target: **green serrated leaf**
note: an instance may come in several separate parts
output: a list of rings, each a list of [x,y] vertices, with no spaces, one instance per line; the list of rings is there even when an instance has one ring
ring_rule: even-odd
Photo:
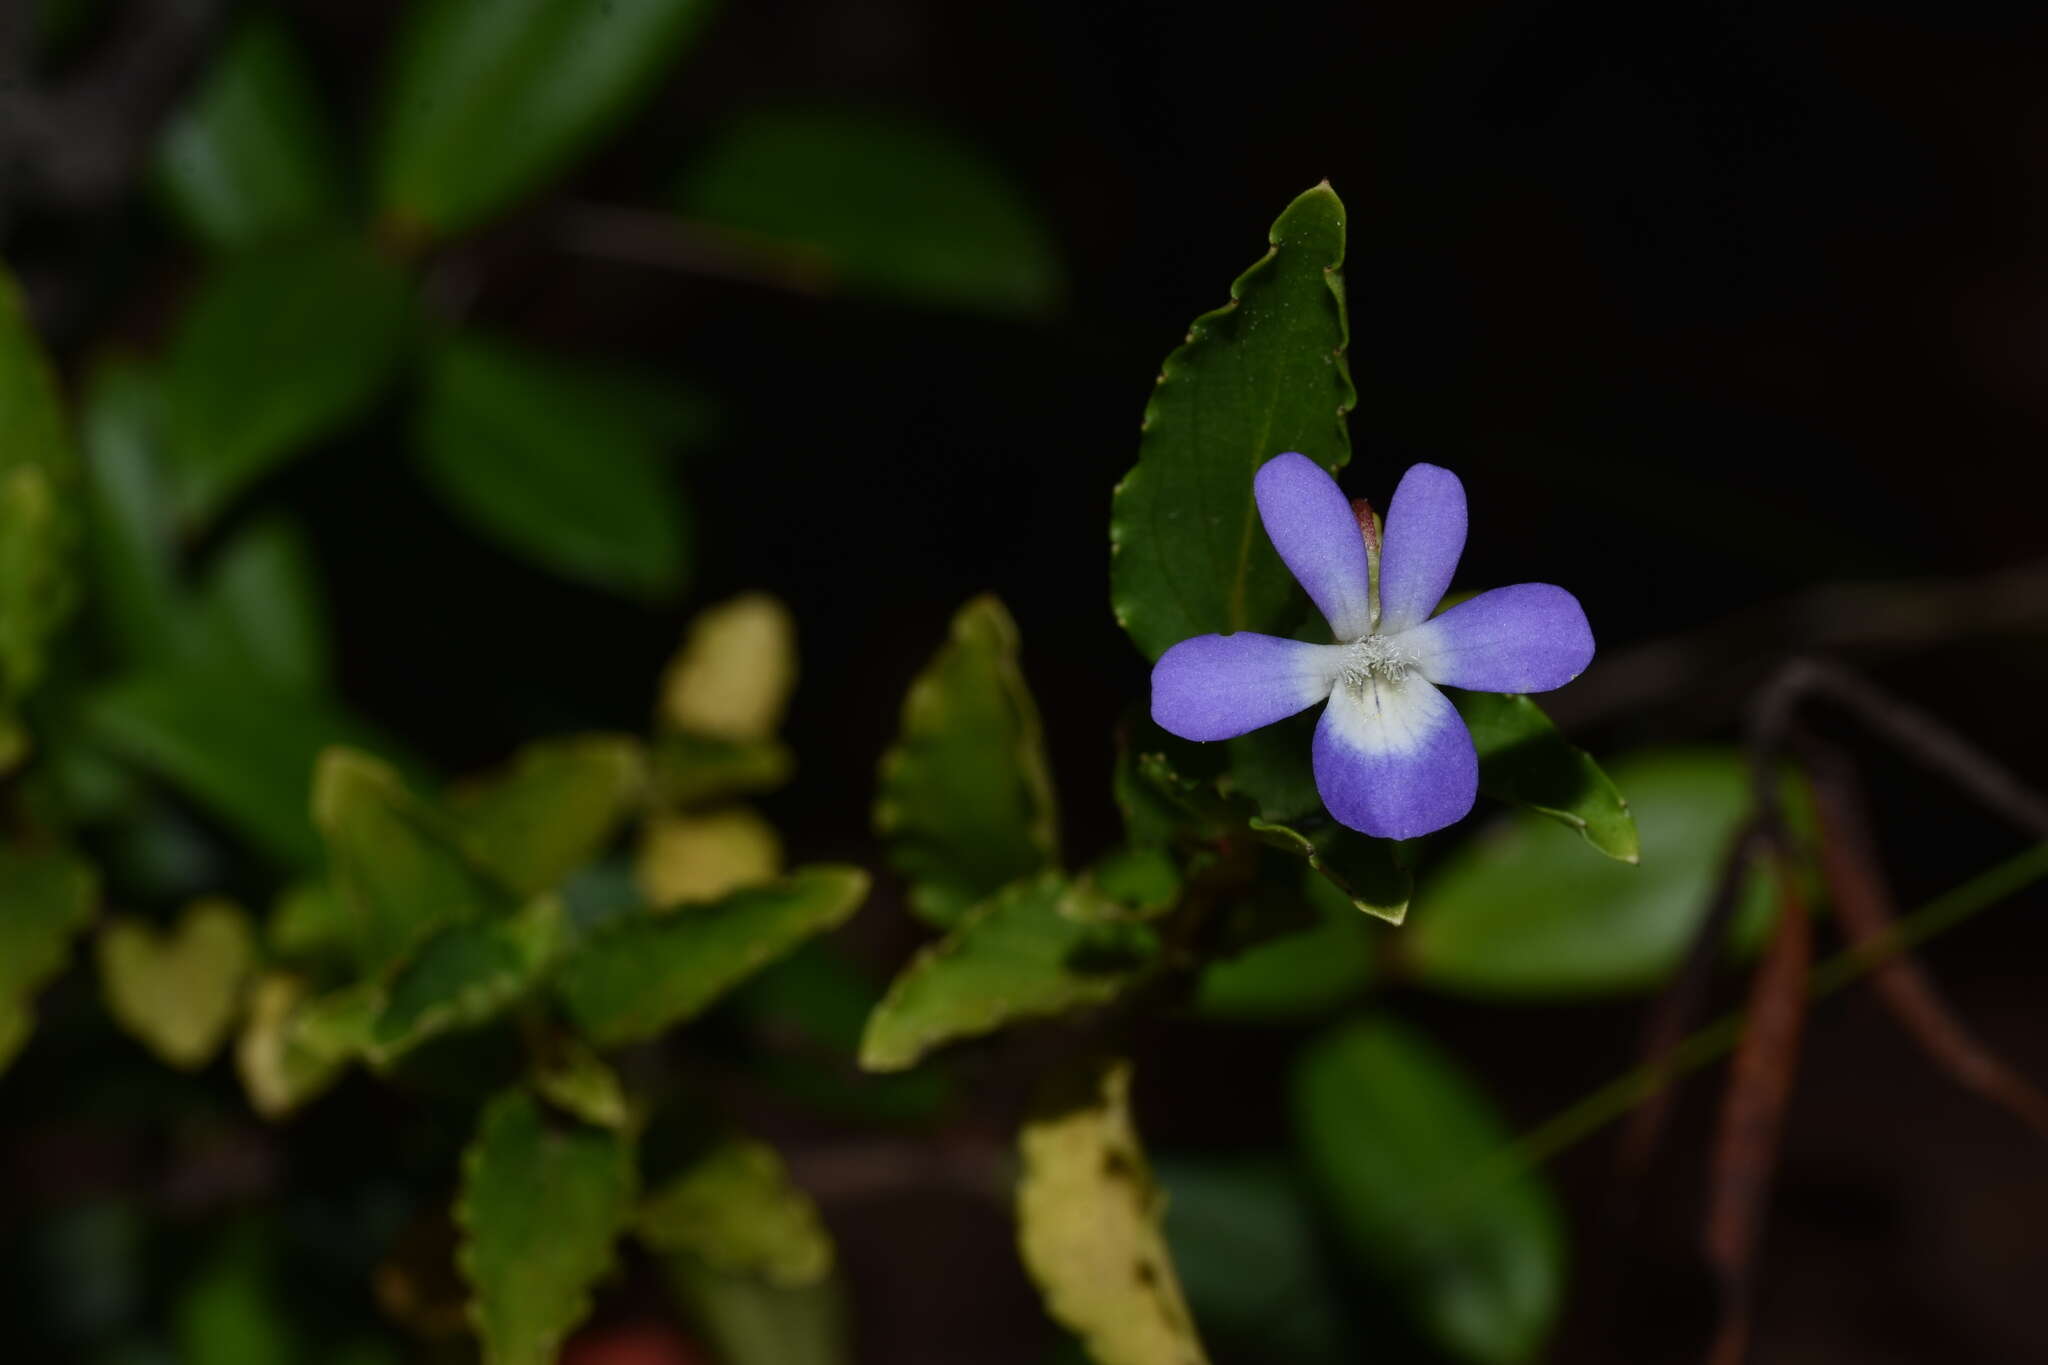
[[[629,111],[697,32],[714,7],[706,0],[505,0],[483,5],[469,0],[421,0],[407,9],[384,102],[384,123],[374,162],[381,209],[404,231],[442,237],[476,226],[557,173]]]
[[[790,271],[824,286],[878,299],[1010,316],[1043,316],[1058,307],[1063,291],[1062,271],[1053,243],[1027,197],[984,154],[940,127],[870,112],[842,109],[773,111],[746,115],[721,130],[683,181],[678,200],[685,214],[734,231],[742,245],[790,255]]]
[[[170,933],[160,933],[146,922],[119,916],[102,929],[96,945],[102,995],[115,1021],[169,1065],[193,1071],[209,1062],[227,1038],[241,1008],[244,988],[256,964],[257,943],[246,913],[230,902],[210,898],[190,905]]]
[[[18,849],[0,844],[0,888],[6,888],[0,908],[0,1070],[18,1051],[34,1028],[29,1004],[34,992],[63,969],[69,956],[72,939],[90,922],[98,893],[97,879],[89,865],[57,849]]]
[[[366,1041],[365,1054],[375,1066],[386,1067],[424,1042],[452,1031],[472,1028],[496,1018],[534,986],[554,962],[564,940],[565,924],[559,900],[542,896],[509,917],[451,925],[430,937],[392,977]]]
[[[590,734],[533,743],[523,747],[505,769],[458,787],[450,796],[461,842],[475,860],[518,894],[531,895],[557,888],[572,871],[602,854],[645,796],[648,761],[640,742],[626,735]]]
[[[155,179],[176,216],[193,236],[214,249],[242,249],[319,228],[338,219],[344,198],[338,153],[305,58],[282,23],[263,15],[244,24],[226,43],[206,75],[165,127],[155,154]]]
[[[1732,749],[1633,754],[1614,765],[1617,780],[1627,791],[1641,843],[1641,866],[1592,859],[1533,814],[1519,814],[1483,829],[1456,849],[1433,874],[1400,950],[1409,975],[1439,989],[1474,995],[1512,997],[1576,996],[1647,988],[1664,979],[1681,961],[1705,907],[1719,865],[1752,803],[1746,765]],[[1739,923],[1753,929],[1769,910],[1769,893],[1760,875],[1752,883]]]
[[[1570,744],[1528,696],[1453,691],[1453,701],[1470,730],[1479,753],[1481,790],[1494,798],[1535,810],[1578,831],[1590,845],[1612,858],[1630,864],[1639,860],[1639,837],[1627,800],[1589,754]]]
[[[404,275],[363,243],[342,237],[319,237],[223,258],[213,267],[176,328],[168,355],[166,450],[177,510],[188,526],[205,523],[257,478],[362,413],[379,396],[398,359],[409,290]]]
[[[5,772],[24,755],[27,741],[14,718],[17,705],[42,678],[48,641],[70,613],[76,594],[71,561],[77,533],[78,465],[71,448],[53,375],[12,278],[0,267],[0,432],[6,435],[0,442],[0,772]]]
[[[1251,629],[1284,635],[1304,611],[1301,594],[1262,531],[1253,498],[1253,475],[1259,466],[1281,452],[1298,451],[1334,473],[1350,459],[1344,417],[1356,400],[1344,358],[1348,335],[1340,268],[1344,259],[1345,214],[1335,192],[1324,182],[1296,199],[1272,226],[1269,253],[1232,285],[1232,302],[1195,320],[1183,345],[1167,358],[1145,414],[1138,463],[1117,488],[1111,523],[1112,604],[1119,622],[1149,659],[1194,634]]]
[[[1516,1365],[1538,1355],[1561,1307],[1566,1263],[1564,1222],[1553,1198],[1534,1172],[1499,1160],[1510,1134],[1481,1091],[1432,1045],[1407,1029],[1382,1021],[1348,1025],[1312,1045],[1296,1064],[1292,1085],[1297,1141],[1333,1219],[1360,1265],[1384,1282],[1430,1338],[1453,1357],[1483,1365]]]
[[[786,783],[794,768],[794,759],[787,747],[774,740],[736,741],[673,733],[657,738],[652,752],[653,782],[657,803],[670,807],[697,806],[772,790]]]
[[[790,1289],[824,1282],[834,1269],[832,1242],[809,1195],[793,1184],[779,1155],[767,1144],[744,1138],[721,1141],[645,1198],[635,1219],[636,1235],[651,1250],[666,1255],[686,1254],[721,1272],[752,1277]]]
[[[874,815],[875,830],[888,842],[892,864],[910,880],[910,906],[929,922],[944,928],[998,888],[1059,863],[1057,812],[1038,713],[1018,666],[1019,634],[1001,601],[987,594],[969,602],[954,616],[948,641],[913,682],[904,700],[898,742],[883,756]]]
[[[945,937],[925,948],[900,972],[868,1020],[860,1048],[860,1066],[871,1071],[895,1071],[913,1066],[931,1050],[949,1042],[985,1034],[1017,1021],[1109,1001],[1142,978],[1156,954],[1157,941],[1143,924],[1112,922],[1118,917],[1104,908],[1076,910],[1067,902],[1081,894],[1056,873],[1049,872],[1008,886],[968,912]]]
[[[200,585],[185,653],[219,665],[245,668],[282,687],[317,693],[326,686],[330,667],[328,630],[318,571],[305,536],[294,523],[280,516],[268,516],[249,525],[220,550]]]
[[[590,1288],[612,1264],[614,1242],[631,1215],[635,1181],[633,1150],[618,1131],[550,1121],[530,1095],[518,1089],[503,1093],[483,1109],[476,1135],[463,1157],[463,1187],[454,1214],[464,1236],[457,1263],[472,1291],[471,1316],[480,1336],[486,1365],[551,1365],[564,1338],[590,1311]]]
[[[478,532],[548,569],[600,587],[647,596],[671,596],[685,583],[692,534],[679,480],[666,457],[669,436],[644,421],[633,405],[618,402],[618,380],[588,368],[477,336],[458,336],[442,344],[430,358],[413,427],[413,444],[426,478]]]
[[[511,908],[511,898],[462,854],[451,820],[410,792],[394,767],[360,751],[337,747],[321,752],[312,785],[312,817],[327,846],[336,889],[354,921],[359,958],[364,970],[374,972],[407,956],[414,948],[445,926],[497,917]]]
[[[1018,1237],[1024,1264],[1041,1291],[1049,1314],[1082,1338],[1097,1365],[1202,1365],[1206,1358],[1183,1296],[1161,1228],[1163,1200],[1153,1181],[1129,1111],[1129,1062],[1112,1060],[1057,1078],[1020,1134],[1021,1170],[1017,1190]]]
[[[592,1042],[604,1048],[649,1038],[698,1014],[752,974],[811,937],[842,924],[866,898],[870,879],[862,869],[835,864],[800,868],[775,883],[736,891],[721,901],[658,917],[645,914],[629,918],[585,942],[562,966],[556,983],[568,1015]]]

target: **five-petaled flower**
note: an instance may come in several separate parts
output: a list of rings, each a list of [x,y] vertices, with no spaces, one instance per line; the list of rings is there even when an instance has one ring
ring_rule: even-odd
[[[1249,632],[1193,637],[1162,654],[1152,674],[1152,716],[1163,729],[1189,740],[1220,741],[1281,720],[1328,698],[1312,744],[1313,773],[1323,802],[1340,823],[1369,835],[1405,839],[1443,828],[1470,812],[1477,790],[1478,762],[1470,732],[1438,685],[1501,693],[1547,691],[1578,677],[1595,653],[1590,627],[1576,598],[1557,586],[1530,583],[1492,589],[1432,617],[1450,582],[1467,538],[1465,490],[1454,473],[1419,463],[1404,474],[1386,514],[1376,603],[1371,592],[1367,548],[1358,516],[1330,474],[1305,456],[1290,451],[1263,464],[1253,482],[1260,517],[1280,557],[1328,621],[1337,643],[1321,645]]]

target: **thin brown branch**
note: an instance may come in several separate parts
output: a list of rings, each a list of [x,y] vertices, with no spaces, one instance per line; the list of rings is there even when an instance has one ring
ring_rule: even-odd
[[[1811,920],[1798,889],[1797,874],[1779,844],[1771,861],[1779,895],[1778,914],[1769,949],[1755,973],[1749,999],[1748,1026],[1732,1062],[1711,1164],[1709,1205],[1703,1240],[1703,1252],[1721,1293],[1721,1320],[1708,1357],[1709,1365],[1740,1365],[1747,1355],[1751,1330],[1755,1262],[1799,1056],[1811,955]]]
[[[573,204],[562,210],[555,222],[555,240],[564,251],[594,259],[757,284],[813,295],[829,292],[835,282],[830,263],[815,252],[684,219],[677,215],[613,205]]]
[[[1814,795],[1821,837],[1821,863],[1829,892],[1829,903],[1851,946],[1868,951],[1889,939],[1898,921],[1898,911],[1888,886],[1852,768],[1844,755],[1815,749],[1805,762]],[[1922,967],[1910,956],[1901,952],[1874,970],[1871,981],[1888,1009],[1929,1056],[1959,1084],[2008,1110],[2042,1136],[2048,1136],[2048,1096],[1982,1045],[1952,1011]]]
[[[1669,707],[1681,698],[1720,697],[1735,705],[1791,651],[1822,650],[1872,658],[1908,654],[1957,640],[2048,632],[2048,560],[1973,577],[1821,585],[1782,599],[1754,606],[1693,631],[1606,654],[1580,683],[1544,699],[1547,712],[1568,731],[1654,705]]]

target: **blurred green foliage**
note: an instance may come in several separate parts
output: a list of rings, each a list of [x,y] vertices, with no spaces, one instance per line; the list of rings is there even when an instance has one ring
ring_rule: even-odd
[[[1024,1047],[1043,1094],[1016,1126],[1018,1244],[1051,1314],[1103,1365],[1237,1358],[1351,1359],[1350,1289],[1366,1284],[1447,1357],[1493,1365],[1535,1355],[1563,1295],[1563,1233],[1540,1174],[1480,1175],[1505,1131],[1478,1084],[1375,997],[1393,980],[1461,993],[1570,996],[1652,986],[1675,962],[1744,797],[1731,755],[1641,756],[1606,774],[1522,697],[1471,702],[1487,792],[1521,810],[1448,852],[1361,838],[1320,812],[1301,743],[1258,740],[1198,751],[1133,722],[1111,779],[1124,828],[1065,832],[1017,625],[992,595],[968,601],[907,695],[874,792],[872,830],[928,940],[886,986],[835,932],[869,900],[871,873],[853,862],[798,862],[760,806],[796,769],[781,733],[802,626],[765,593],[704,607],[650,691],[647,733],[541,733],[482,772],[442,773],[357,710],[341,662],[381,642],[337,637],[329,569],[286,495],[300,465],[394,460],[478,540],[583,590],[677,613],[692,582],[744,577],[754,564],[699,575],[690,467],[731,451],[716,392],[617,353],[579,354],[468,317],[460,252],[495,233],[556,238],[579,220],[580,165],[718,42],[709,0],[428,0],[405,8],[372,91],[329,90],[285,8],[241,12],[156,132],[146,173],[165,221],[193,251],[149,324],[67,354],[62,388],[10,277],[0,276],[0,887],[0,1069],[120,1062],[148,1080],[92,1096],[94,1120],[152,1133],[214,1183],[308,1181],[271,1198],[120,1192],[34,1213],[20,1251],[41,1315],[23,1338],[68,1360],[236,1362],[550,1361],[614,1288],[656,1284],[691,1335],[731,1365],[843,1365],[858,1304],[799,1165],[747,1130],[757,1115],[928,1138],[976,1102],[958,1062]],[[763,106],[722,111],[648,205],[596,206],[764,278],[865,306],[964,311],[1013,322],[1055,314],[1067,293],[1059,250],[1024,191],[981,147],[901,112]],[[1216,623],[1286,630],[1302,605],[1253,523],[1250,470],[1282,447],[1346,462],[1345,208],[1326,184],[1285,208],[1260,259],[1166,361],[1112,523],[1114,611],[1144,655]],[[1299,1163],[1169,1156],[1155,1184],[1132,1104],[1139,1025],[1195,1013],[1212,1024],[1312,1026],[1290,1063]],[[43,4],[44,42],[92,43],[91,5]],[[347,136],[356,104],[377,111],[364,146]]]

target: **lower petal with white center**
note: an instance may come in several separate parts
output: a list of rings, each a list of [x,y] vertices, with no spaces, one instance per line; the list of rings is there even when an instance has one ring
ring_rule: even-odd
[[[1395,682],[1369,678],[1355,684],[1347,680],[1336,687],[1314,735],[1313,764],[1318,791],[1331,814],[1344,825],[1375,837],[1413,838],[1450,825],[1471,811],[1477,792],[1478,764],[1470,733],[1448,699],[1426,680],[1412,674]]]

